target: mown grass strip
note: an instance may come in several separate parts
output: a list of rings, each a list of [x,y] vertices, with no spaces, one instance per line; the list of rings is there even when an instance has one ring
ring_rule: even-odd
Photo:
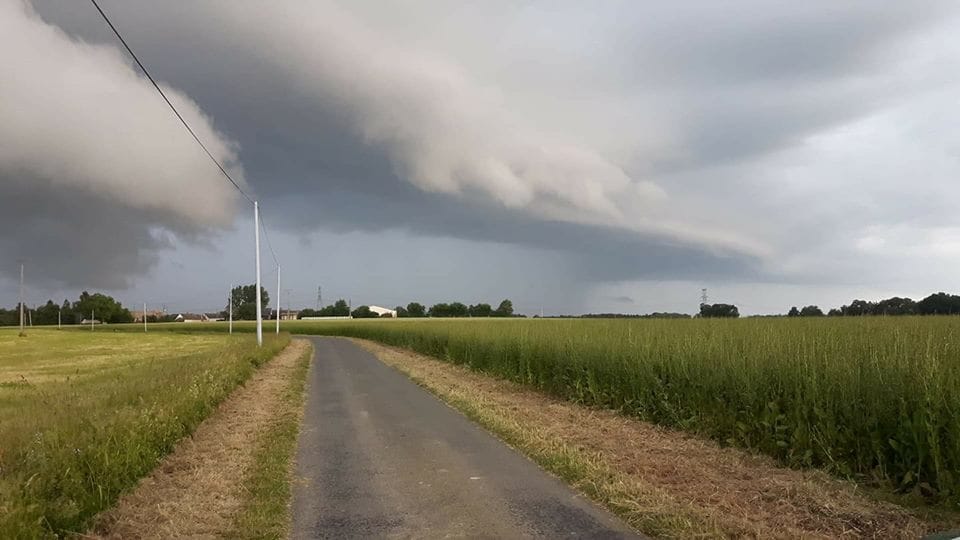
[[[262,435],[254,457],[254,462],[243,483],[246,495],[242,510],[237,517],[234,530],[229,536],[235,538],[280,539],[289,535],[292,465],[302,418],[305,383],[313,353],[312,346],[308,346],[298,359],[284,393],[274,421],[268,430]]]

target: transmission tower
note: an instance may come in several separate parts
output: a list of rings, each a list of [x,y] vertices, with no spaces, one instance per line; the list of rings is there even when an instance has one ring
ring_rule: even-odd
[[[707,288],[702,288],[701,291],[701,305],[705,305],[708,304],[708,299]]]
[[[319,310],[322,308],[322,286],[318,286],[317,293],[316,309]]]

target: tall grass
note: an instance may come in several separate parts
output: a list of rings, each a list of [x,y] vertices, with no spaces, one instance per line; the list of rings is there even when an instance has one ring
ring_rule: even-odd
[[[957,504],[960,485],[960,318],[936,317],[716,320],[487,320],[337,321],[288,324],[285,328],[294,332],[362,337],[402,347],[525,384],[551,394],[582,403],[616,409],[656,423],[705,435],[721,442],[762,451],[791,466],[819,466],[837,474],[898,491],[917,491],[935,500]]]
[[[31,330],[25,338],[18,338],[15,332],[0,332],[0,538],[39,538],[83,531],[93,515],[113,504],[117,497],[150,471],[180,438],[190,433],[240,383],[249,377],[255,368],[279,351],[289,339],[287,335],[268,340],[265,347],[257,350],[251,336],[180,336],[167,333],[153,333],[148,336],[107,332]]]

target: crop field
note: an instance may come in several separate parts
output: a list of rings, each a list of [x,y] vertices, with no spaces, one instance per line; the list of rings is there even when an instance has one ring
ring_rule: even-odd
[[[535,387],[541,391],[580,403],[615,409],[659,424],[691,431],[728,444],[764,452],[793,467],[818,467],[882,490],[917,493],[929,501],[957,507],[960,477],[960,317],[851,317],[822,319],[668,320],[435,320],[337,321],[285,323],[284,329],[297,333],[361,337],[402,347]]]
[[[255,367],[279,351],[289,339],[287,335],[267,340],[263,349],[257,349],[251,336],[187,335],[162,332],[139,334],[95,331],[31,329],[23,339],[12,330],[0,330],[0,538],[31,538],[83,531],[94,514],[112,505],[119,495],[152,469],[183,435],[190,434],[218,403],[251,374]]]

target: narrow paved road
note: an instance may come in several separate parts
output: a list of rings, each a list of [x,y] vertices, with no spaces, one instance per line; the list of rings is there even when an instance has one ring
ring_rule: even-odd
[[[304,424],[299,443],[294,493],[292,537],[297,538],[434,538],[457,537],[480,538],[636,538],[626,526],[555,479],[363,349],[344,339],[314,338],[315,358],[310,374]]]

